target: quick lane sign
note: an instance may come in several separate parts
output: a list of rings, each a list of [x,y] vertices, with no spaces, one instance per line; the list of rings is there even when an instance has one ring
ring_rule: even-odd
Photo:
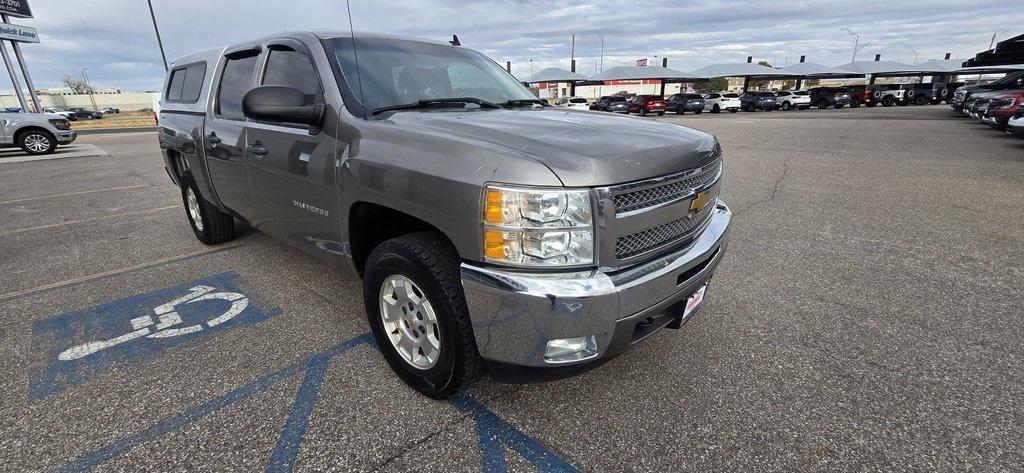
[[[29,393],[31,399],[37,399],[63,390],[107,369],[116,361],[143,358],[201,337],[208,337],[242,324],[256,324],[282,312],[276,308],[261,310],[251,298],[252,290],[245,290],[237,272],[228,272],[176,286],[133,296],[36,322],[33,327],[32,342],[34,355],[37,359],[30,370]]]
[[[0,12],[14,17],[23,18],[33,18],[33,16],[27,0],[0,0]]]
[[[40,43],[36,28],[4,23],[0,23],[0,40],[7,40],[28,43]]]

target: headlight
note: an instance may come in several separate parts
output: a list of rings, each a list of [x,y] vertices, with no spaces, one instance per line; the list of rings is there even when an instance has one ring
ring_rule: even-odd
[[[63,119],[48,119],[49,123],[59,130],[69,130],[70,126],[68,121]]]
[[[488,186],[485,190],[483,214],[484,231],[483,240],[483,253],[486,261],[517,266],[551,267],[588,265],[594,263],[593,222],[589,190],[577,190],[526,188],[515,188],[503,186]]]

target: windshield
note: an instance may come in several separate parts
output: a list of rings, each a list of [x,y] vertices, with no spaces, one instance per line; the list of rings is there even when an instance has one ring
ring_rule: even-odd
[[[573,98],[568,101],[571,103],[587,103],[587,100],[583,98]]]
[[[463,48],[408,40],[373,38],[356,38],[354,55],[352,38],[333,38],[325,41],[332,59],[339,67],[353,94],[370,110],[427,100],[451,98],[473,98],[495,103],[524,100],[536,101],[536,97],[513,77],[483,54]],[[355,59],[358,55],[358,75]]]
[[[611,102],[625,102],[627,98],[620,96],[614,96],[612,97],[608,97],[608,101]]]
[[[808,95],[810,94],[806,91],[798,91],[793,93],[795,94],[793,95],[799,95],[803,96]]]
[[[738,94],[732,93],[726,93],[728,94],[723,94],[722,97],[727,98],[738,98],[739,96]]]

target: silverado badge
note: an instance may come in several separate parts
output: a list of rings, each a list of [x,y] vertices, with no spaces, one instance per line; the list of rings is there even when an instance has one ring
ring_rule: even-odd
[[[703,191],[693,198],[690,205],[690,211],[698,213],[711,201],[710,193],[707,191]]]

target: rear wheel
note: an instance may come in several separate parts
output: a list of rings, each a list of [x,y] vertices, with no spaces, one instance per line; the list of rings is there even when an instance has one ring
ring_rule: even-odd
[[[698,115],[702,113],[703,110],[701,109],[697,109],[699,110],[695,110],[694,113]]]
[[[891,95],[887,95],[881,99],[881,104],[885,107],[889,107],[893,106],[895,102],[895,98]]]
[[[458,270],[460,261],[456,252],[439,234],[420,232],[389,240],[377,246],[367,260],[364,281],[364,304],[372,331],[383,356],[394,371],[408,386],[432,398],[445,400],[481,375],[483,363],[477,350]]]
[[[190,176],[184,176],[182,180],[182,196],[188,220],[197,238],[202,242],[209,245],[222,243],[234,239],[234,217],[222,211],[202,197],[196,185]]]
[[[713,104],[713,106],[711,110],[711,112],[716,114],[719,113],[720,113],[720,106],[717,104]]]
[[[859,100],[857,99],[852,99],[850,103],[850,107],[853,108],[859,108],[859,107],[861,104]]]
[[[924,105],[929,101],[926,97],[919,95],[914,98],[914,104],[917,105]]]
[[[781,106],[782,110],[787,111],[791,109],[791,105],[790,102],[786,101],[785,100]]]
[[[33,129],[21,132],[16,140],[19,147],[29,155],[44,155],[52,153],[55,149],[57,145],[56,138],[50,133],[46,131]]]
[[[821,99],[818,103],[817,105],[819,109],[824,109],[828,108],[829,104],[827,100],[825,99]]]
[[[681,107],[677,107],[675,111],[676,114],[679,115],[685,114],[685,110]]]

